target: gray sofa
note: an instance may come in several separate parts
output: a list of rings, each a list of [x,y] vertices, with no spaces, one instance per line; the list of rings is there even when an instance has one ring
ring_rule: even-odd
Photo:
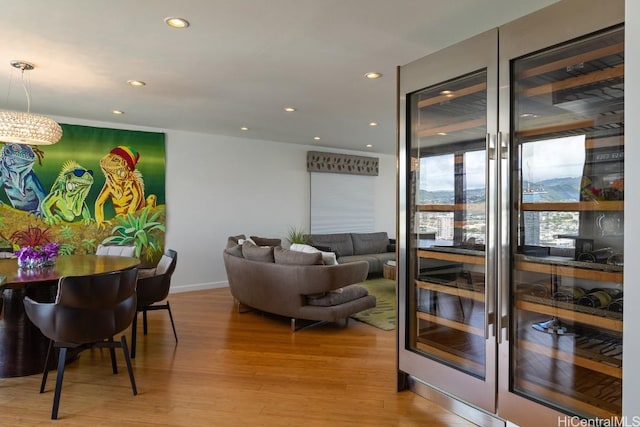
[[[336,322],[343,319],[347,320],[350,315],[376,306],[376,298],[368,293],[367,289],[355,284],[365,280],[367,275],[367,262],[358,262],[341,265],[323,265],[321,253],[314,254],[290,251],[277,246],[257,246],[247,242],[238,245],[238,236],[230,237],[223,255],[230,291],[238,303],[251,308],[270,313],[291,318],[291,329],[296,330],[296,319]]]
[[[373,232],[369,233],[344,233],[322,234],[310,234],[309,236],[311,245],[323,251],[334,252],[339,264],[349,263],[359,261],[366,261],[368,264],[368,275],[381,275],[383,272],[383,265],[388,261],[395,260],[395,239],[389,239],[387,232]]]

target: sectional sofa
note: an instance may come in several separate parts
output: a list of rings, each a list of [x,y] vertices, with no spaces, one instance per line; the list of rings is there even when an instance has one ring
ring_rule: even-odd
[[[382,275],[383,271],[383,266],[387,261],[396,260],[396,252],[395,239],[389,239],[387,232],[372,232],[370,233],[343,233],[321,234],[312,234],[308,235],[311,245],[323,251],[335,253],[338,263],[342,264],[365,260],[368,264],[368,275]]]
[[[246,307],[290,318],[292,330],[297,330],[296,319],[335,322],[366,309],[376,307],[376,298],[368,293],[367,289],[356,284],[366,280],[368,264],[362,261],[341,265],[324,265],[321,252],[307,253],[292,251],[279,246],[257,245],[249,241],[237,242],[245,236],[231,236],[223,253],[224,263],[231,292],[236,301]]]

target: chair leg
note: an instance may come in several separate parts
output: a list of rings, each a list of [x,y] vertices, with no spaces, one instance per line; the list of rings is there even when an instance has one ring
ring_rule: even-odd
[[[137,389],[136,385],[130,357],[125,335],[122,335],[121,340],[121,346],[124,354],[125,362],[126,363],[132,388],[133,394],[134,396],[137,395]]]
[[[56,383],[54,395],[54,399],[51,419],[57,419],[58,413],[59,403],[61,392],[62,383],[63,381],[65,364],[67,349],[66,347],[61,347],[59,350],[58,363]]]
[[[54,341],[50,339],[45,361],[43,371],[42,381],[41,382],[40,393],[44,393],[45,388],[48,375],[48,368],[50,360],[51,355],[53,350]]]
[[[112,364],[112,370],[114,374],[117,374],[118,372],[116,359],[113,336],[108,339],[110,356]]]
[[[131,334],[132,338],[131,337],[132,342],[131,347],[131,357],[133,360],[136,356],[136,351],[137,329],[137,318],[138,312],[136,311],[132,324],[132,330]]]
[[[148,330],[147,315],[147,311],[145,307],[143,310],[143,334],[146,335],[147,335]]]
[[[169,302],[167,300],[166,305],[167,309],[169,313],[170,318],[173,331],[176,343],[178,342],[178,339],[175,327],[174,321],[171,310]]]

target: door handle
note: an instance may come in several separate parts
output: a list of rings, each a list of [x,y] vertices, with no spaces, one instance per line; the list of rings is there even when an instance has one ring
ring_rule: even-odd
[[[503,179],[508,178],[509,154],[509,150],[508,137],[499,131],[497,135],[500,153],[499,160],[497,167],[498,212],[497,219],[498,223],[496,240],[497,238],[498,254],[496,257],[498,277],[498,288],[496,294],[496,310],[500,314],[496,316],[497,338],[497,343],[502,344],[503,330],[505,330],[505,341],[508,341],[509,333],[508,329],[509,325],[509,307],[503,307],[503,304],[509,300],[508,291],[509,293],[509,273],[508,269],[510,254],[504,249],[510,246],[502,244],[508,237],[508,229],[504,227],[509,224],[509,218],[505,217],[509,215],[508,195],[504,193],[504,189],[509,187],[504,185]]]
[[[491,243],[493,230],[496,229],[494,216],[495,212],[495,206],[492,201],[493,197],[492,166],[494,165],[497,155],[496,140],[487,132],[485,144],[486,149],[485,190],[486,197],[485,208],[486,227],[485,228],[486,249],[485,256],[485,287],[484,316],[485,320],[484,325],[484,337],[486,341],[490,336],[489,327],[493,325],[493,334],[495,337],[495,306],[494,302],[495,298],[496,269],[495,260],[495,244]]]

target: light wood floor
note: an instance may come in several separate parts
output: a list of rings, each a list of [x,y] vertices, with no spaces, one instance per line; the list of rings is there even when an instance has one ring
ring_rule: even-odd
[[[150,312],[149,336],[139,334],[137,355],[134,366],[139,395],[132,396],[123,359],[119,353],[119,374],[112,374],[107,350],[88,350],[66,368],[58,421],[49,421],[56,375],[50,375],[46,393],[39,394],[40,375],[0,380],[0,426],[48,425],[52,423],[61,426],[279,426],[469,426],[473,425],[411,392],[396,392],[395,351],[395,332],[382,330],[351,320],[348,326],[329,324],[306,329],[293,334],[286,320],[252,312],[240,314],[235,309],[227,288],[169,295],[180,342],[175,346],[167,311]]]

